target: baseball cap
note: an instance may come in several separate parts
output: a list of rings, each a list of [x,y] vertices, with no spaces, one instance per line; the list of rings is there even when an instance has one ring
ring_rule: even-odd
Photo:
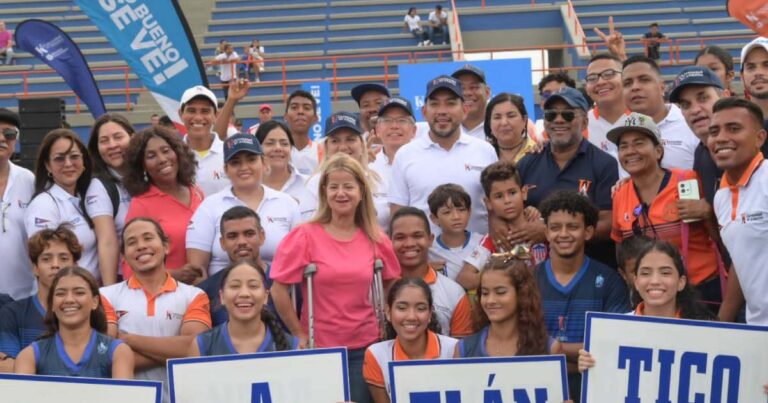
[[[389,90],[384,86],[380,84],[374,83],[365,83],[354,87],[351,91],[351,94],[353,98],[358,105],[360,104],[360,100],[364,94],[370,91],[378,92],[385,95],[389,98],[391,96]]]
[[[741,49],[741,70],[743,71],[744,67],[744,63],[749,53],[756,48],[761,47],[768,51],[768,38],[764,37],[757,37]]]
[[[385,111],[393,107],[399,107],[407,112],[410,116],[414,116],[411,104],[407,99],[400,97],[396,96],[388,99],[380,108],[378,114],[379,116],[384,115]]]
[[[224,141],[224,162],[226,163],[230,160],[237,154],[240,152],[248,152],[252,154],[262,155],[263,151],[261,145],[254,135],[238,133],[228,138]]]
[[[268,104],[261,104],[258,110],[261,111],[265,109],[271,111],[274,109]]]
[[[426,92],[426,98],[430,98],[436,91],[443,89],[447,89],[454,93],[463,100],[464,99],[461,84],[456,78],[449,76],[445,75],[441,75],[431,80],[427,83]]]
[[[690,85],[694,85],[713,86],[722,89],[724,88],[721,80],[717,77],[713,71],[706,67],[694,66],[690,66],[683,69],[676,77],[674,81],[674,86],[669,95],[670,102],[678,103],[680,94],[683,88]]]
[[[628,132],[638,132],[647,135],[656,145],[661,144],[661,137],[659,129],[651,117],[636,112],[632,112],[624,118],[624,120],[622,124],[610,130],[607,134],[607,138],[612,142],[618,145],[621,135]]]
[[[569,87],[562,87],[547,98],[544,104],[544,108],[547,109],[555,100],[561,100],[565,102],[570,106],[574,108],[578,108],[584,110],[585,112],[589,110],[589,104],[579,90]]]
[[[196,98],[203,98],[211,102],[215,110],[218,110],[218,101],[214,93],[209,89],[201,85],[197,85],[189,88],[185,90],[180,101],[182,109],[185,104]]]
[[[479,78],[482,83],[486,83],[485,73],[480,69],[470,64],[466,64],[451,74],[451,76],[458,79],[460,75],[466,74],[470,74],[474,75]]]
[[[331,135],[340,129],[345,128],[351,129],[361,136],[364,133],[360,125],[358,117],[354,114],[347,112],[337,112],[327,118],[325,126],[325,135],[326,137]]]
[[[14,126],[18,129],[20,129],[21,123],[20,117],[17,113],[6,108],[0,108],[0,122],[4,122],[10,124]]]

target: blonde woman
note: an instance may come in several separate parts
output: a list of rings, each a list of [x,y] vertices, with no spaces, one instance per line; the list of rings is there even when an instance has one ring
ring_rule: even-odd
[[[352,400],[359,403],[372,401],[361,371],[366,347],[380,340],[375,312],[368,295],[373,281],[373,263],[380,258],[384,264],[383,275],[385,290],[400,276],[400,268],[390,242],[377,223],[370,187],[363,166],[355,159],[344,153],[339,153],[323,162],[319,176],[319,205],[316,215],[311,221],[292,230],[283,240],[275,255],[270,276],[274,282],[271,292],[278,313],[293,335],[298,336],[303,347],[307,341],[308,325],[306,315],[299,321],[288,291],[292,284],[301,283],[303,295],[307,295],[303,272],[308,264],[313,263],[318,267],[314,279],[314,323],[316,346],[321,347],[347,346]],[[302,312],[307,312],[307,298],[304,298]]]

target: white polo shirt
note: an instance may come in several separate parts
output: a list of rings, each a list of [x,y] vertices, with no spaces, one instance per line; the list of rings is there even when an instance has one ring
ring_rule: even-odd
[[[113,210],[112,202],[106,189],[102,182],[97,179],[93,179],[87,191],[85,205],[87,213],[91,219],[102,216],[106,216],[113,217],[114,208]],[[125,224],[125,219],[131,199],[130,195],[122,182],[117,182],[116,186],[119,196],[119,203],[116,216],[114,216],[114,222],[117,235],[119,242],[121,239],[122,231]],[[112,172],[118,179],[122,179],[116,172]]]
[[[15,301],[30,296],[34,291],[36,282],[31,270],[31,266],[27,252],[27,237],[24,224],[24,218],[25,212],[34,192],[34,174],[26,169],[9,162],[10,167],[7,185],[0,201],[0,252],[3,262],[0,272],[0,292],[10,295]]]
[[[193,150],[198,166],[196,172],[196,183],[203,191],[205,196],[211,195],[231,186],[231,182],[225,172],[224,166],[223,143],[216,133],[212,133],[213,141],[210,148],[202,158],[197,151]],[[184,141],[188,142],[188,136],[184,135]]]
[[[86,269],[93,274],[96,279],[100,280],[100,272],[98,266],[98,255],[96,238],[94,230],[89,226],[85,218],[85,212],[81,211],[79,205],[80,197],[71,195],[55,183],[49,190],[39,194],[30,202],[25,215],[24,222],[28,238],[33,236],[37,232],[43,229],[54,229],[61,223],[68,222],[71,229],[77,237],[83,249],[78,265]]]
[[[316,196],[309,191],[306,184],[308,177],[298,173],[293,167],[289,167],[291,174],[288,180],[279,191],[287,194],[294,198],[298,203],[302,222],[305,222],[312,218],[317,208],[317,203]]]
[[[471,129],[467,128],[462,124],[461,129],[462,133],[470,136],[479,140],[486,141],[486,135],[484,129],[484,123],[480,123],[479,125]]]
[[[715,193],[714,206],[722,239],[732,258],[746,302],[746,319],[748,324],[768,326],[768,271],[764,265],[768,260],[768,249],[765,242],[768,237],[768,164],[764,160],[762,154],[758,154],[737,184],[730,184],[726,175],[721,178],[721,188]]]
[[[300,150],[293,146],[291,152],[291,164],[301,175],[310,176],[318,169],[320,159],[320,149],[321,141],[312,141],[311,139],[307,146]]]
[[[588,140],[594,145],[613,157],[618,161],[618,148],[614,143],[607,139],[607,134],[610,130],[623,124],[624,120],[624,116],[620,116],[616,121],[612,123],[599,114],[599,110],[596,106],[588,112]],[[630,175],[623,169],[619,162],[618,167],[620,178],[624,178]],[[628,115],[632,111],[626,110],[624,115]]]
[[[445,275],[450,279],[455,281],[463,266],[464,261],[473,251],[483,237],[483,234],[469,232],[464,245],[456,248],[449,248],[442,242],[440,236],[436,236],[429,250],[429,261],[446,261],[446,266]]]
[[[664,155],[661,164],[664,168],[693,169],[694,156],[695,150],[700,141],[688,126],[682,113],[678,106],[674,104],[667,104],[668,110],[668,114],[662,121],[657,123],[661,136],[664,149]]]
[[[484,195],[480,182],[480,173],[484,168],[499,160],[492,146],[488,143],[462,134],[450,150],[443,149],[428,136],[415,139],[398,150],[393,167],[392,181],[389,188],[389,203],[403,206],[411,206],[421,209],[428,215],[429,211],[427,200],[430,193],[441,184],[452,183],[462,186],[471,197],[472,209],[468,228],[471,232],[488,233],[488,222],[487,211],[483,202]],[[439,227],[431,223],[433,233],[439,234]]]
[[[240,56],[234,51],[229,55],[225,54],[227,53],[222,53],[216,56],[214,60],[226,62],[218,66],[220,69],[219,73],[219,77],[222,82],[227,82],[236,77],[233,73],[236,73],[238,66],[235,64],[240,60]]]
[[[193,215],[188,227],[186,237],[186,248],[202,250],[211,253],[211,258],[208,271],[209,276],[223,269],[230,262],[227,254],[220,245],[220,220],[222,216],[230,207],[247,205],[237,198],[230,188],[206,197]],[[259,216],[266,236],[265,242],[260,249],[260,255],[266,262],[271,262],[279,243],[287,233],[301,222],[300,212],[298,203],[290,196],[267,187],[263,185],[264,193],[263,198],[256,212]]]

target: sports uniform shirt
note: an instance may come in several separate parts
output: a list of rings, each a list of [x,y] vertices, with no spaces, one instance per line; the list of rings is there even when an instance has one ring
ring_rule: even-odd
[[[143,287],[139,280],[134,276],[125,281],[101,288],[100,292],[108,323],[117,325],[118,331],[146,336],[159,337],[179,336],[182,324],[196,320],[211,328],[209,301],[207,295],[200,289],[177,281],[167,274],[164,285],[157,294],[151,295]],[[135,379],[166,381],[166,372],[164,367],[155,367],[149,369],[136,372]]]
[[[211,195],[231,186],[230,180],[226,174],[224,168],[223,143],[216,133],[212,133],[212,145],[202,157],[199,152],[193,150],[197,164],[196,177],[195,184],[200,187],[205,195]],[[188,142],[188,136],[185,136],[183,141]]]
[[[599,114],[599,108],[596,106],[588,112],[588,140],[594,145],[611,156],[618,161],[618,149],[615,143],[607,139],[607,133],[614,128],[623,125],[624,121],[624,116],[628,115],[632,112],[626,109],[623,116],[619,117],[616,121],[612,123]],[[619,176],[623,178],[629,175],[618,163]]]
[[[466,336],[472,333],[471,305],[464,289],[459,284],[445,276],[436,272],[433,268],[429,267],[427,272],[423,279],[430,287],[433,297],[433,305],[436,317],[441,327],[441,333],[446,336],[461,337]]]
[[[93,179],[86,193],[85,209],[91,219],[102,216],[113,217],[114,209],[109,195],[103,183],[97,179]],[[116,216],[114,216],[114,222],[118,241],[121,242],[122,231],[126,222],[125,219],[130,205],[131,197],[121,180],[115,183],[119,196],[119,203]],[[122,180],[114,171],[111,173]]]
[[[379,241],[375,244],[359,229],[350,241],[342,241],[331,237],[320,223],[307,223],[297,227],[284,238],[273,259],[270,275],[272,280],[285,284],[301,283],[301,292],[304,297],[301,312],[308,312],[307,303],[308,298],[304,270],[311,263],[316,264],[317,270],[313,277],[314,291],[313,296],[316,344],[320,347],[346,346],[351,349],[363,348],[378,340],[379,336],[378,326],[370,296],[373,275],[374,259],[381,259],[383,263],[382,278],[385,282],[400,277],[400,267],[390,241],[382,231],[379,235]],[[301,320],[302,329],[306,332],[308,328],[307,315],[302,315]]]
[[[684,224],[680,218],[676,204],[679,199],[678,186],[681,180],[699,179],[694,171],[673,169],[665,172],[665,177],[658,193],[648,207],[647,214],[642,212],[641,202],[636,192],[634,184],[631,180],[623,183],[615,192],[613,202],[611,238],[617,243],[634,236],[633,228],[639,228],[646,236],[671,242],[686,258],[686,266],[689,280],[694,286],[717,275],[718,263],[715,245],[708,235],[704,221],[688,223],[689,228],[688,251],[683,250],[682,228]]]
[[[16,299],[27,297],[35,290],[35,279],[31,270],[31,265],[27,253],[27,236],[24,221],[25,212],[34,192],[34,174],[28,170],[9,162],[10,166],[7,185],[4,192],[0,197],[0,255],[4,261],[0,272],[0,293],[5,293]]]
[[[300,150],[293,146],[291,150],[291,164],[300,174],[308,176],[312,175],[318,167],[322,152],[321,143],[310,140],[306,147]]]
[[[34,234],[43,229],[55,229],[59,224],[69,222],[70,228],[77,237],[83,249],[78,265],[88,270],[96,279],[100,279],[100,272],[98,268],[98,253],[95,233],[86,220],[84,211],[79,206],[80,198],[70,194],[57,184],[53,184],[50,189],[37,195],[29,204],[24,220],[27,236],[31,238]]]
[[[692,169],[694,158],[694,152],[700,141],[691,130],[687,124],[681,111],[677,105],[673,104],[668,104],[668,112],[666,117],[661,121],[657,123],[661,136],[664,154],[661,164],[664,168]]]
[[[768,237],[768,166],[765,162],[762,154],[758,152],[743,175],[736,183],[731,183],[726,174],[722,177],[720,190],[716,193],[714,206],[723,242],[729,251],[746,301],[746,319],[749,324],[768,325],[768,271],[765,266],[768,256],[766,241]]]
[[[36,375],[100,378],[112,378],[112,368],[114,352],[118,345],[123,344],[121,341],[92,330],[89,341],[79,362],[74,362],[65,350],[64,344],[58,332],[53,336],[32,343],[35,359]]]
[[[551,264],[551,260],[547,260],[536,268],[535,274],[541,294],[543,303],[545,324],[549,336],[561,342],[574,343],[583,343],[585,324],[585,313],[589,311],[616,313],[625,313],[630,310],[626,286],[622,279],[615,270],[585,256],[583,265],[569,283],[564,286],[557,282]]]
[[[26,298],[7,304],[0,311],[0,351],[10,357],[15,359],[18,354],[45,332],[46,326],[44,323],[44,317],[46,312],[36,294]]]
[[[228,321],[210,330],[200,334],[196,338],[196,342],[201,356],[212,356],[240,354],[232,343],[228,330]],[[264,338],[256,353],[278,351],[270,327],[265,325],[265,331]],[[299,339],[288,334],[286,334],[291,346],[291,350],[298,349]]]
[[[483,202],[484,193],[480,183],[480,173],[484,168],[498,160],[496,153],[489,143],[462,134],[450,150],[446,150],[433,141],[429,136],[415,139],[399,149],[393,165],[392,178],[389,188],[389,203],[404,206],[412,206],[420,209],[429,215],[429,210],[427,200],[430,193],[439,185],[449,183],[460,185],[471,197],[471,215],[467,229],[473,232],[484,233],[488,231],[487,211]],[[431,222],[432,233],[439,234],[441,230]]]
[[[220,228],[221,217],[229,208],[237,206],[246,206],[246,204],[235,196],[231,188],[229,188],[209,196],[202,202],[189,223],[186,236],[186,247],[211,253],[211,258],[208,270],[210,274],[214,274],[230,263],[228,255],[222,248],[220,242],[221,235]],[[260,249],[260,256],[267,261],[272,261],[278,245],[291,229],[298,225],[301,221],[298,203],[290,196],[284,193],[276,191],[263,185],[263,197],[256,211],[261,219],[261,225],[264,230],[266,238]]]
[[[366,383],[383,388],[387,391],[388,396],[391,392],[389,373],[389,363],[395,361],[407,361],[411,359],[403,349],[398,338],[379,342],[370,346],[366,350],[363,365],[363,376]],[[452,359],[457,340],[453,338],[433,333],[434,332],[427,330],[427,344],[425,353],[423,359]]]
[[[490,356],[487,351],[487,341],[489,329],[489,326],[485,326],[481,331],[466,337],[460,340],[457,345],[457,350],[460,358],[469,358],[488,357]],[[551,352],[552,345],[554,344],[555,340],[550,337],[548,339],[548,350]]]
[[[132,198],[126,218],[126,223],[135,217],[148,217],[158,222],[169,239],[169,251],[166,257],[166,269],[173,270],[180,268],[186,264],[186,238],[188,224],[194,213],[203,201],[204,195],[200,189],[194,185],[189,187],[190,199],[190,205],[185,205],[172,196],[165,193],[152,184],[148,191]],[[133,273],[128,264],[123,264],[124,277],[127,278]]]
[[[490,235],[484,235],[480,242],[463,261],[473,266],[479,271],[483,271],[492,254],[498,252]],[[544,262],[548,257],[548,246],[543,243],[538,243],[530,247],[530,252],[531,256],[528,264],[532,267]]]
[[[462,269],[464,260],[469,256],[480,242],[483,237],[481,234],[465,231],[465,241],[462,246],[454,248],[450,248],[442,242],[441,235],[436,236],[429,250],[429,261],[445,261],[445,275],[450,279],[454,281]]]

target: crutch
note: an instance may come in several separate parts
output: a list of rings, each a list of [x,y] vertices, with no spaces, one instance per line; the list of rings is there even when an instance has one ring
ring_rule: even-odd
[[[308,319],[308,337],[309,349],[315,349],[314,321],[313,300],[313,276],[317,271],[317,267],[314,263],[310,263],[304,270],[304,276],[307,282],[307,294],[308,313],[307,311]]]
[[[385,301],[383,281],[382,277],[383,263],[381,259],[375,259],[373,268],[374,276],[372,287],[372,294],[375,313],[379,327],[380,337],[381,341],[386,339],[386,326],[385,305]]]

